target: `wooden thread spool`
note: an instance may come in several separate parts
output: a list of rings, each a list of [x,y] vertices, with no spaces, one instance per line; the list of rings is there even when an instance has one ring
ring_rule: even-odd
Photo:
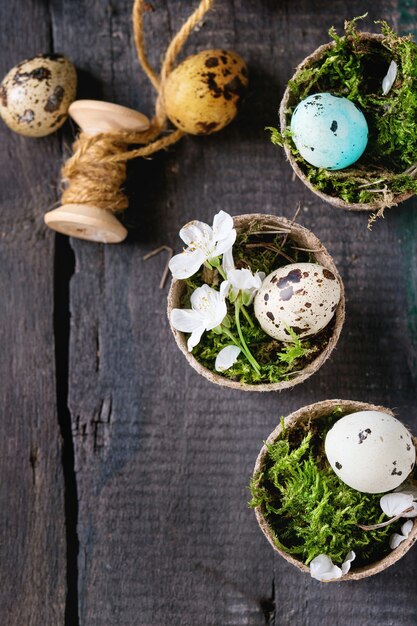
[[[127,235],[127,230],[113,214],[127,209],[128,200],[122,190],[126,175],[126,166],[128,161],[135,158],[148,156],[177,142],[186,133],[178,128],[164,135],[168,120],[165,108],[163,93],[165,82],[173,67],[177,57],[192,31],[212,6],[213,0],[200,0],[199,5],[173,38],[167,49],[159,76],[152,70],[145,53],[143,30],[143,15],[147,9],[144,0],[135,0],[133,10],[134,39],[140,64],[157,92],[154,115],[151,121],[140,113],[119,105],[89,100],[75,101],[68,112],[83,130],[73,146],[74,154],[63,166],[62,175],[65,188],[62,197],[63,205],[45,214],[45,223],[54,230],[71,236],[96,242],[115,243],[123,241]],[[128,146],[135,145],[141,146],[133,149]]]
[[[127,230],[115,216],[111,209],[87,203],[74,202],[64,204],[58,208],[45,214],[45,223],[55,231],[71,236],[92,241],[106,243],[119,243],[127,237]],[[147,131],[150,126],[150,121],[146,116],[132,109],[111,103],[92,100],[80,100],[72,103],[69,109],[69,114],[81,129],[83,134],[89,137],[106,133],[125,131]],[[116,178],[125,176],[126,163],[121,163]],[[70,200],[72,196],[64,191],[63,197],[70,195]],[[119,204],[114,210],[122,208]]]

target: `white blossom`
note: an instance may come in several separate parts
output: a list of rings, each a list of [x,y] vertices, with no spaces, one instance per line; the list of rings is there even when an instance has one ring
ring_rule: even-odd
[[[225,371],[234,365],[242,349],[235,345],[228,345],[219,352],[216,358],[215,365],[216,371],[221,372]]]
[[[212,228],[206,223],[195,220],[188,223],[180,230],[180,237],[188,247],[184,249],[181,253],[172,257],[169,263],[169,267],[174,277],[178,279],[184,279],[189,277],[196,273],[203,263],[215,261],[220,256],[229,251],[232,247],[236,239],[236,231],[233,226],[233,220],[231,216],[223,211],[221,211],[214,216]]]
[[[222,323],[227,313],[227,307],[224,294],[204,284],[193,292],[190,299],[191,309],[173,309],[170,318],[172,325],[178,330],[182,332],[191,333],[187,343],[188,350],[191,352],[194,347],[198,344],[204,332],[213,329]]]
[[[250,270],[245,268],[241,269],[236,269],[234,263],[232,249],[223,255],[222,264],[223,269],[226,275],[227,279],[223,284],[226,292],[232,302],[236,300],[237,296],[241,293],[243,302],[246,305],[250,304],[262,284],[266,273],[257,271],[254,275]]]

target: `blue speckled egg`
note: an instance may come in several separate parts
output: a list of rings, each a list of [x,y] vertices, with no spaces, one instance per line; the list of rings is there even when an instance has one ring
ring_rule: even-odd
[[[330,170],[337,170],[345,168],[357,161],[363,153],[366,147],[368,139],[368,126],[364,115],[350,100],[327,93],[320,93],[309,96],[299,103],[293,113],[290,126],[294,143],[304,159],[312,165]]]

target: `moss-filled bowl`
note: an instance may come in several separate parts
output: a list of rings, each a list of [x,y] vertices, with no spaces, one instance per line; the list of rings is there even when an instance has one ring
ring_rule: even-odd
[[[333,41],[319,47],[300,64],[289,82],[281,102],[279,113],[281,133],[273,130],[272,141],[284,147],[288,159],[295,173],[311,191],[333,206],[356,211],[372,211],[381,215],[385,208],[398,204],[417,192],[416,170],[417,152],[417,47],[409,37],[400,37],[384,23],[380,34],[356,31],[355,22],[347,22],[345,37],[338,37],[332,29]],[[325,92],[347,98],[355,103],[365,116],[369,130],[369,141],[364,153],[356,163],[344,169],[330,171],[310,165],[299,153],[291,137],[290,124],[293,110],[306,96]],[[383,96],[382,82],[392,60],[397,63],[398,69],[396,78],[389,92]]]
[[[214,359],[206,357],[207,345],[199,346],[190,353],[187,348],[187,336],[170,325],[177,344],[191,366],[199,373],[209,380],[219,385],[245,391],[277,391],[294,386],[304,381],[321,367],[336,346],[345,319],[345,304],[343,283],[331,256],[313,233],[304,227],[285,218],[263,214],[248,214],[233,217],[234,227],[237,232],[237,245],[240,240],[252,241],[253,249],[258,250],[257,246],[265,240],[268,247],[275,233],[280,237],[285,238],[284,256],[272,252],[275,261],[270,271],[293,261],[306,261],[318,263],[333,274],[339,282],[341,291],[340,299],[331,322],[319,333],[311,338],[307,338],[311,347],[309,358],[297,361],[294,373],[283,373],[279,380],[273,381],[246,382],[233,373],[233,369],[223,373],[217,373],[214,368]],[[186,280],[173,279],[168,296],[167,318],[171,319],[172,310],[178,308],[187,308],[189,304],[189,286]],[[267,365],[277,360],[273,339],[268,338],[272,347],[268,355]],[[288,258],[288,253],[294,254],[292,258]],[[210,334],[208,334],[206,341],[210,341]],[[216,340],[213,334],[212,339]]]
[[[362,494],[350,488],[339,480],[328,465],[324,453],[324,440],[327,432],[336,421],[345,415],[361,411],[381,411],[392,415],[392,410],[362,402],[335,399],[319,402],[299,409],[282,420],[269,436],[257,457],[251,482],[252,502],[260,528],[275,551],[304,573],[310,573],[309,567],[305,563],[321,553],[328,554],[329,535],[343,542],[345,553],[354,549],[356,557],[349,572],[340,578],[325,582],[358,580],[381,572],[401,558],[417,540],[417,525],[415,521],[408,537],[393,551],[389,546],[389,536],[400,528],[404,518],[373,532],[369,540],[370,533],[352,524],[352,518],[344,519],[343,510],[354,508],[368,517],[358,520],[362,524],[373,524],[372,518],[381,514],[379,503],[381,494]],[[304,501],[297,511],[302,511],[304,515],[291,517],[266,510],[266,497],[271,508],[282,507],[283,502],[268,478],[268,472],[275,462],[285,454],[273,452],[273,445],[282,440],[288,441],[290,451],[301,448],[300,444],[308,433],[313,434],[303,454],[299,453],[296,462],[297,481],[306,481],[305,488],[296,488],[296,497]],[[338,495],[334,500],[331,496],[326,501],[335,508],[325,513],[321,507],[329,491]],[[307,545],[308,534],[296,530],[298,524],[304,530],[311,520],[311,545]],[[340,514],[340,519],[333,529],[329,527]],[[326,528],[327,538],[321,537],[321,528]],[[358,497],[361,497],[361,508],[357,507]],[[290,537],[296,538],[292,546]],[[303,536],[304,544],[298,539]],[[346,507],[345,498],[350,502]],[[314,510],[314,515],[306,512]],[[306,559],[306,551],[311,552]],[[329,475],[331,482],[326,482]],[[352,492],[355,498],[352,502]],[[417,441],[413,438],[414,446]]]

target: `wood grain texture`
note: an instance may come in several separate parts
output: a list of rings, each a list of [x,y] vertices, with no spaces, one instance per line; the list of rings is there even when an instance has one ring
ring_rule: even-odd
[[[416,398],[417,367],[416,346],[415,221],[412,202],[392,210],[368,232],[366,215],[352,215],[320,202],[294,177],[282,153],[271,145],[263,127],[277,123],[278,103],[297,63],[328,38],[327,29],[334,24],[341,32],[344,19],[370,11],[366,26],[375,30],[372,20],[381,17],[399,25],[396,0],[383,0],[372,5],[364,0],[218,0],[199,30],[191,36],[183,55],[209,47],[232,48],[247,60],[250,70],[250,92],[237,121],[220,133],[206,138],[186,137],[170,151],[129,165],[128,191],[132,203],[124,218],[131,235],[122,245],[106,246],[71,240],[76,266],[70,285],[69,405],[74,446],[78,501],[78,609],[80,626],[317,626],[416,625],[417,553],[414,549],[388,571],[366,581],[323,586],[299,572],[272,552],[247,505],[249,477],[263,440],[283,416],[311,402],[337,397],[391,406],[412,430],[417,433]],[[282,394],[246,394],[212,385],[190,368],[176,346],[165,315],[166,293],[157,289],[165,260],[162,255],[145,262],[142,255],[163,243],[179,248],[178,229],[194,217],[210,222],[220,208],[232,213],[263,212],[292,217],[299,202],[302,208],[297,220],[316,233],[334,257],[345,282],[348,317],[338,347],[329,363],[304,384]],[[43,229],[40,218],[54,198],[61,155],[57,136],[36,145],[5,132],[1,150],[2,204],[0,251],[3,283],[9,296],[1,302],[3,345],[14,347],[0,362],[3,382],[0,461],[1,475],[22,486],[0,489],[1,607],[5,624],[61,624],[64,598],[62,477],[54,391],[52,319],[52,235]],[[19,59],[49,46],[72,57],[80,73],[80,96],[106,99],[152,114],[154,95],[135,58],[130,20],[131,0],[18,0],[13,8],[1,7],[7,53],[0,59],[4,72]],[[169,39],[195,7],[194,0],[154,0],[154,11],[147,14],[147,39],[151,63],[157,67]],[[38,489],[34,491],[29,457],[33,441],[41,450]],[[407,28],[417,27],[413,13]],[[64,132],[65,144],[71,140],[68,127]]]
[[[0,265],[1,287],[0,310],[1,379],[0,416],[0,622],[6,626],[31,626],[63,624],[66,589],[64,482],[61,461],[61,441],[56,404],[53,317],[54,237],[43,228],[43,211],[55,201],[54,189],[60,153],[58,136],[43,140],[27,139],[14,134],[2,124],[0,156]],[[50,23],[48,7],[37,2],[27,4],[25,11],[17,11],[13,3],[0,3],[1,47],[0,69],[2,76],[18,62],[37,53],[50,51]]]

